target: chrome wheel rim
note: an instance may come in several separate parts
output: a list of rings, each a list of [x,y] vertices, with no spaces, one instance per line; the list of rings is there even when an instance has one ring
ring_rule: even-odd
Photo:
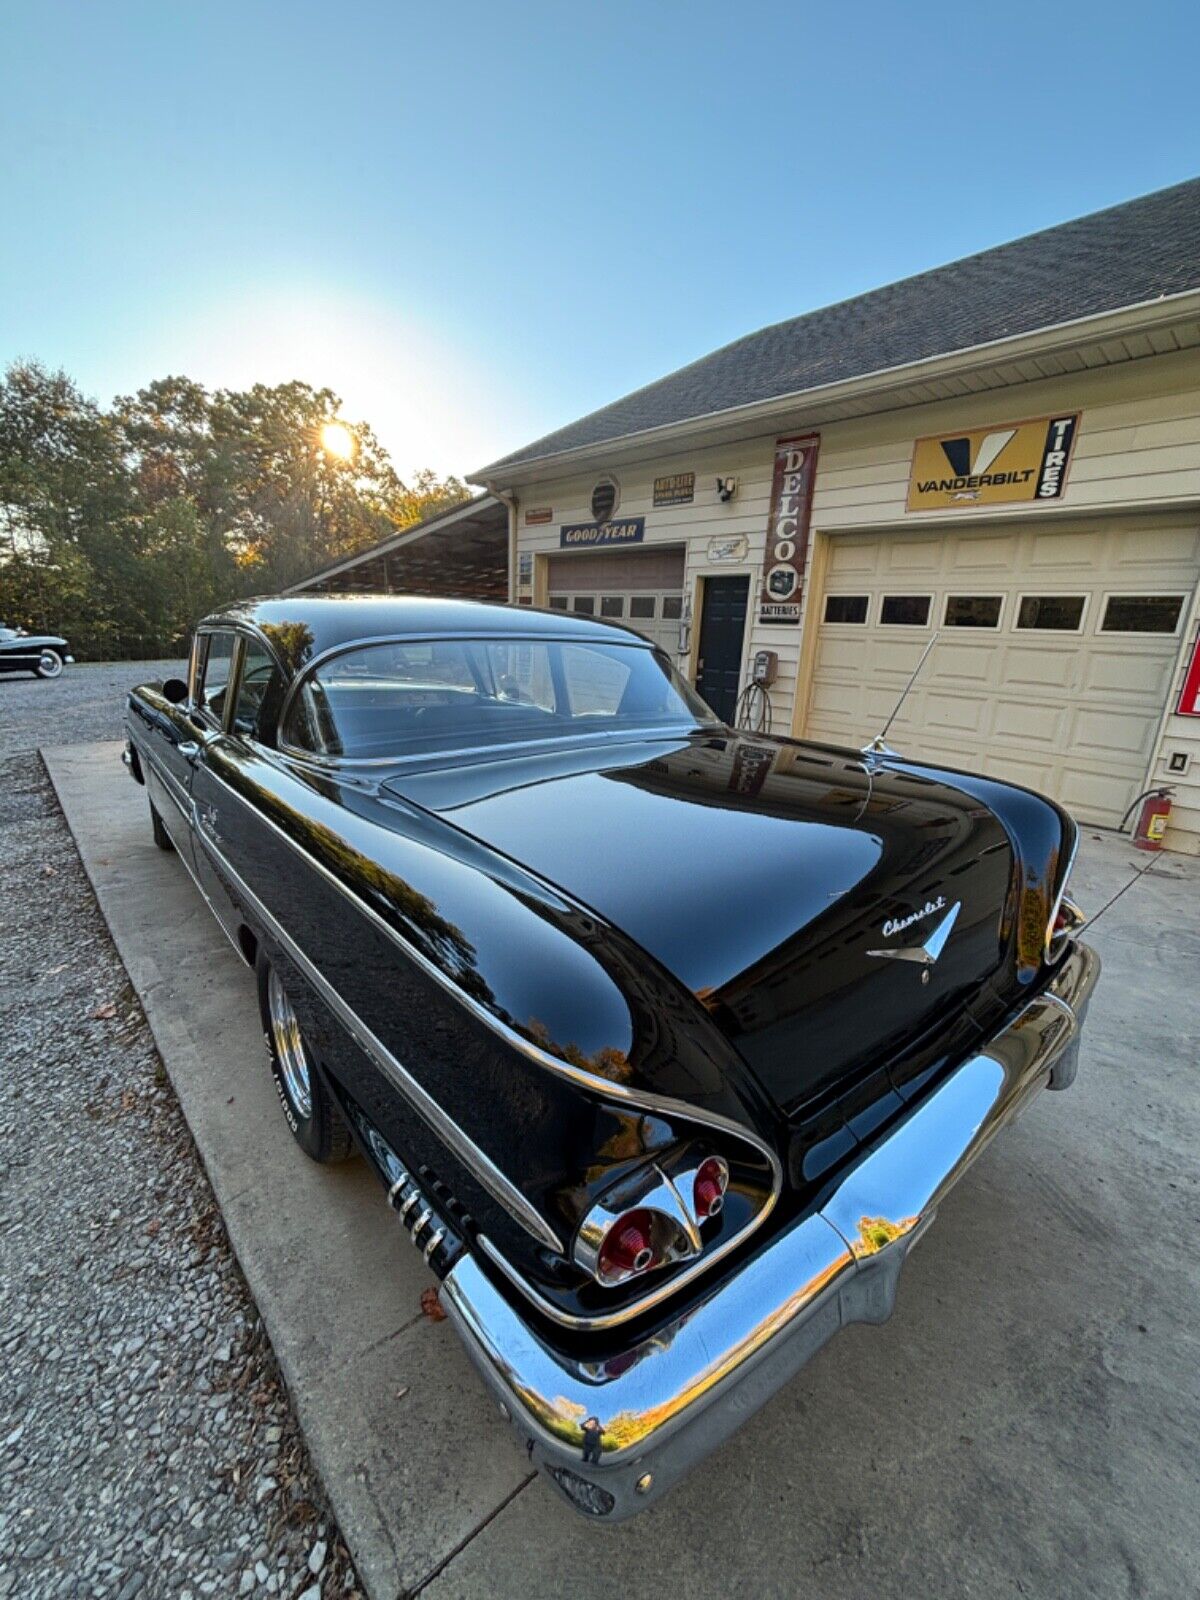
[[[277,1059],[287,1095],[298,1114],[306,1120],[311,1114],[312,1104],[310,1070],[305,1047],[297,1018],[278,974],[271,968],[268,981],[268,1000],[272,1035]]]
[[[39,658],[39,670],[44,677],[56,677],[63,671],[63,663],[60,657],[54,651],[44,651]]]

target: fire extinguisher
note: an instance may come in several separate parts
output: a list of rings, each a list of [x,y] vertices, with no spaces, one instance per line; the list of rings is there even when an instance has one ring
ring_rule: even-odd
[[[1161,787],[1140,794],[1128,809],[1122,823],[1122,830],[1130,814],[1140,802],[1141,806],[1133,837],[1134,847],[1147,851],[1160,851],[1163,847],[1163,839],[1172,808],[1173,788]]]

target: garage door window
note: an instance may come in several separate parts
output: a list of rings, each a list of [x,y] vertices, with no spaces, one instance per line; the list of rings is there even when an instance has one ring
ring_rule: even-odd
[[[662,609],[662,617],[667,620],[679,620],[682,615],[682,596],[667,596],[663,598]]]
[[[831,595],[826,597],[825,616],[826,623],[849,624],[866,624],[868,608],[868,597],[859,595]]]
[[[635,619],[653,619],[655,615],[655,596],[631,596],[630,601],[630,618]]]
[[[1078,632],[1081,627],[1086,597],[1055,595],[1046,596],[1026,595],[1020,598],[1016,627],[1021,630],[1058,631]]]
[[[573,603],[573,610],[577,613],[591,615],[595,614],[595,598],[591,596],[575,596]]]
[[[624,616],[625,606],[624,596],[602,596],[601,601],[601,617],[619,618]]]
[[[565,610],[569,607],[566,595],[551,595],[549,598],[549,605],[551,609],[561,610]]]
[[[928,623],[932,597],[928,595],[884,595],[881,606],[880,621],[884,625],[925,627]]]
[[[1183,596],[1112,595],[1108,598],[1101,627],[1102,631],[1147,634],[1172,634],[1176,631],[1183,603]]]
[[[1000,596],[975,596],[951,595],[947,597],[944,621],[946,627],[998,628],[1001,614],[1002,600]]]

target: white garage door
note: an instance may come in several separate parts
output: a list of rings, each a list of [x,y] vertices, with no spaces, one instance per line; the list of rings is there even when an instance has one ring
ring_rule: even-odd
[[[838,536],[831,541],[806,734],[812,738],[861,745],[880,730],[936,626],[940,636],[888,739],[904,753],[1020,782],[1054,796],[1083,821],[1114,825],[1144,782],[1179,648],[1179,634],[1200,563],[1200,530],[1194,527],[1110,523],[1085,526]]]

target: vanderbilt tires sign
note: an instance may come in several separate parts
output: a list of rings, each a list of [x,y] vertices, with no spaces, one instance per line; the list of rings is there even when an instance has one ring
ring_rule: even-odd
[[[918,439],[915,445],[906,506],[907,511],[938,510],[1055,499],[1062,495],[1080,414],[1076,413],[987,427],[958,434]]]

